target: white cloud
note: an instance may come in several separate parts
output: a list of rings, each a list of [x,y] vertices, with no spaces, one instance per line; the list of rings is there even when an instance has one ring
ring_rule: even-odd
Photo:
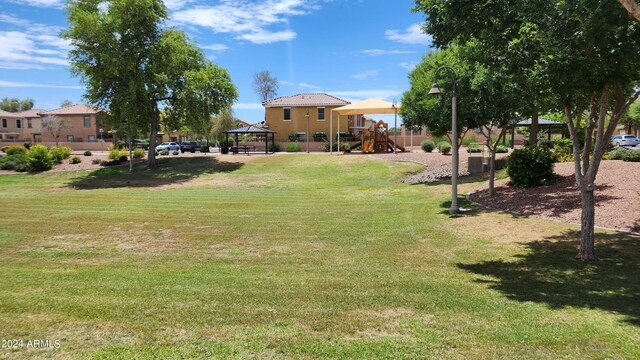
[[[431,44],[431,37],[423,32],[419,24],[414,24],[403,31],[397,30],[385,30],[385,36],[390,40],[408,44],[425,45]]]
[[[35,23],[6,14],[0,15],[0,22],[11,25],[20,30],[0,31],[0,41],[4,56],[0,57],[0,68],[9,69],[45,69],[52,66],[68,66],[67,54],[71,47],[69,42],[55,35],[62,29],[60,27],[50,26]]]
[[[396,99],[401,98],[402,92],[398,90],[378,90],[373,89],[369,90],[347,91],[333,91],[329,93],[340,98],[353,102],[357,102],[372,98],[380,99],[390,101],[396,98]]]
[[[261,110],[265,108],[259,103],[238,103],[233,105],[233,109],[244,110]]]
[[[302,82],[298,83],[283,80],[279,82],[282,85],[287,86],[294,89],[298,89],[306,91],[319,91],[321,88],[317,86]]]
[[[200,47],[203,49],[205,49],[220,52],[224,51],[228,49],[228,46],[224,44],[213,44],[209,45],[204,45]]]
[[[27,88],[50,88],[73,89],[82,89],[82,86],[61,85],[49,84],[27,83],[21,82],[16,82],[0,80],[0,87]]]
[[[411,71],[417,66],[418,62],[403,62],[399,64],[399,66],[409,71]]]
[[[188,26],[198,26],[208,28],[217,33],[228,33],[234,35],[236,39],[245,40],[257,44],[264,44],[283,41],[289,41],[295,39],[297,34],[288,28],[288,17],[305,15],[318,8],[316,1],[292,0],[261,0],[257,2],[245,0],[224,0],[217,5],[209,6],[198,6],[194,8],[177,11],[173,14],[173,23]],[[280,29],[273,29],[279,25]],[[283,25],[287,29],[282,29]]]
[[[15,3],[20,4],[36,7],[62,7],[66,1],[62,0],[8,0]]]
[[[358,80],[362,80],[370,78],[375,77],[378,75],[378,71],[374,70],[367,70],[369,71],[364,71],[354,75],[351,77]]]
[[[164,0],[165,6],[170,10],[178,10],[182,8],[186,5],[192,1],[190,0]]]
[[[387,55],[410,54],[415,52],[414,51],[394,50],[373,49],[367,49],[362,51],[363,54],[374,56]]]

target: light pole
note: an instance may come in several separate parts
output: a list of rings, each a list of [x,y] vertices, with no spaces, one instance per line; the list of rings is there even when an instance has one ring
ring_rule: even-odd
[[[453,68],[445,65],[438,68],[435,74],[435,78],[437,78],[439,73],[443,70],[447,70],[451,73],[452,79],[452,140],[452,187],[451,194],[452,198],[451,201],[450,214],[459,214],[459,209],[457,195],[458,171],[458,145],[457,122],[457,111],[456,90],[457,74]],[[428,95],[438,95],[442,93],[436,82],[434,83]]]
[[[397,124],[397,100],[393,98],[393,102],[392,106],[394,109],[394,154],[397,154],[397,129],[398,131]]]
[[[309,153],[309,112],[307,111],[305,116],[306,118],[307,125],[306,136],[306,152]]]

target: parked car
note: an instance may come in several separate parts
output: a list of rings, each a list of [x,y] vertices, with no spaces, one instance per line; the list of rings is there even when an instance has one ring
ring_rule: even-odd
[[[164,142],[157,146],[156,145],[155,151],[158,152],[165,150],[171,151],[180,149],[180,145],[174,142]]]
[[[140,148],[146,150],[148,150],[149,146],[149,141],[145,139],[137,139],[132,141],[132,144],[134,148]]]
[[[198,142],[194,141],[185,141],[180,144],[180,151],[183,153],[187,151],[192,152],[190,153],[195,153],[196,151],[201,149],[201,145]]]
[[[639,139],[632,135],[615,135],[617,136],[612,136],[611,140],[611,144],[614,146],[635,146],[639,144],[640,144],[640,139]]]

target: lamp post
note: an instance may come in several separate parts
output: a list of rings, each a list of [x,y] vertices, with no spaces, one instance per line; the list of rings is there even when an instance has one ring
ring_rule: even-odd
[[[309,111],[307,111],[305,116],[306,118],[307,125],[306,136],[306,152],[309,153]]]
[[[437,78],[439,73],[444,70],[448,70],[451,74],[452,78],[452,135],[452,175],[451,206],[449,210],[450,214],[459,214],[459,209],[457,195],[458,171],[458,145],[457,122],[457,109],[456,90],[457,74],[453,68],[445,65],[438,68],[435,74],[435,78]],[[443,93],[435,82],[429,92],[429,95],[438,95]]]
[[[393,102],[392,106],[394,109],[394,154],[397,154],[397,129],[398,131],[397,124],[397,100],[393,98]]]

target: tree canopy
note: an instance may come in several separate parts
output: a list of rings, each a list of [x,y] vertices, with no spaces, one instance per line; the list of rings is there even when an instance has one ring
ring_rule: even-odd
[[[17,112],[29,110],[33,108],[34,104],[34,100],[29,98],[22,100],[18,98],[11,98],[5,97],[0,100],[0,109],[5,111],[12,112]]]
[[[261,101],[265,101],[273,98],[277,96],[279,85],[278,79],[270,74],[269,70],[264,70],[254,75],[254,79],[253,84],[254,90],[259,97]]]

